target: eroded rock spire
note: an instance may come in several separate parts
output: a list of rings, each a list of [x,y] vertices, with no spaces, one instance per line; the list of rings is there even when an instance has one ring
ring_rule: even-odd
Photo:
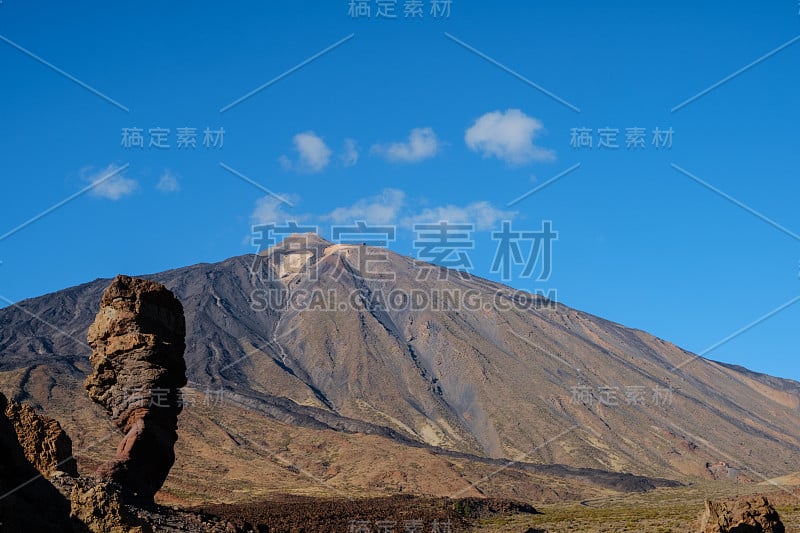
[[[180,388],[186,385],[184,353],[185,349],[185,323],[182,304],[167,288],[155,282],[119,275],[103,293],[98,314],[88,333],[88,342],[92,348],[90,360],[94,370],[84,383],[90,398],[104,407],[111,416],[113,422],[125,435],[117,448],[115,458],[98,468],[98,476],[117,482],[128,493],[149,503],[165,480],[175,460],[173,447],[177,439],[177,417],[181,410]]]

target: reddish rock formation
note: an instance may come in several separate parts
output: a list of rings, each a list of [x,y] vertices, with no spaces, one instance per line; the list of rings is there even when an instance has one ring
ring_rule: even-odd
[[[705,509],[700,518],[700,533],[784,533],[785,529],[776,510],[769,502],[766,497],[760,496],[756,497],[745,498],[716,502],[706,500]]]
[[[95,321],[88,330],[88,341],[93,350],[90,359],[95,371],[86,379],[85,386],[91,399],[105,407],[115,425],[125,434],[113,459],[98,470],[98,476],[118,483],[129,494],[149,503],[165,480],[175,460],[173,447],[177,439],[177,418],[182,408],[178,390],[186,384],[184,355],[185,345],[185,323],[182,305],[170,291],[158,283],[126,276],[117,276],[103,294]]]
[[[8,401],[5,411],[6,416],[13,426],[20,444],[28,461],[43,475],[48,476],[55,471],[61,471],[73,476],[78,476],[77,465],[72,453],[72,441],[56,420],[38,414],[30,406],[12,401]]]

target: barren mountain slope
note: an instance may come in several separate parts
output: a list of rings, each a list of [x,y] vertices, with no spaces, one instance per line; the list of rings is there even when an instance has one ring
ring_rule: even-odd
[[[150,276],[175,292],[185,306],[187,326],[187,376],[198,395],[221,390],[250,413],[247,417],[230,416],[231,433],[244,432],[248,424],[267,419],[305,431],[334,431],[370,435],[404,446],[426,444],[487,458],[521,458],[532,463],[553,463],[680,479],[690,476],[759,480],[800,470],[800,384],[701,359],[661,339],[542,299],[514,303],[514,290],[485,280],[425,268],[407,257],[357,246],[333,245],[315,236],[297,236],[260,256],[241,256],[215,264],[201,264]],[[100,280],[0,309],[0,382],[7,394],[39,405],[73,432],[77,451],[107,430],[93,423],[92,407],[81,406],[75,396],[88,369],[85,338],[107,280]],[[396,274],[393,281],[370,280],[361,275],[364,252],[389,254],[376,268]],[[189,424],[189,408],[179,446],[208,440],[201,427]],[[402,306],[402,295],[428,299],[430,305]],[[287,297],[293,302],[288,308],[275,305]],[[253,446],[241,441],[237,446],[252,451]]]

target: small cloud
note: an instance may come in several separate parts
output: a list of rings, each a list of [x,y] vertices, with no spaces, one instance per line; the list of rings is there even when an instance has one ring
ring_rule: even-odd
[[[124,177],[124,172],[119,165],[111,164],[99,172],[93,173],[88,169],[83,169],[84,179],[94,185],[90,190],[90,194],[96,197],[103,198],[115,201],[125,196],[132,194],[138,187],[138,181]]]
[[[446,205],[425,209],[408,217],[403,221],[404,225],[410,226],[414,224],[431,223],[437,223],[441,221],[446,221],[450,223],[461,223],[474,224],[477,230],[487,230],[496,228],[500,220],[513,220],[518,212],[510,211],[504,211],[493,206],[490,202],[484,201],[470,203],[465,206]]]
[[[349,167],[353,166],[357,164],[359,158],[359,154],[357,142],[353,139],[347,137],[344,141],[344,152],[339,156],[342,163],[345,167]]]
[[[339,207],[323,218],[338,224],[351,223],[357,220],[362,220],[369,224],[388,224],[395,223],[399,214],[405,203],[405,192],[395,189],[385,189],[381,194],[368,198],[361,199],[348,207]]]
[[[441,144],[437,138],[433,128],[416,128],[411,131],[407,142],[398,142],[387,144],[377,144],[372,146],[371,152],[380,155],[393,162],[410,163],[418,162],[435,156],[439,151]]]
[[[156,185],[156,189],[164,193],[169,193],[176,192],[180,191],[180,185],[176,176],[169,170],[165,170],[159,180],[158,184]]]
[[[555,161],[555,155],[554,151],[536,146],[533,141],[544,129],[543,124],[538,119],[528,116],[518,109],[510,109],[504,112],[496,111],[482,115],[465,133],[465,141],[468,147],[473,151],[482,153],[483,157],[494,157],[514,166],[521,165],[534,161]]]
[[[300,199],[298,195],[284,193],[280,193],[275,196],[269,195],[263,197],[257,200],[254,210],[251,214],[250,218],[253,225],[273,224],[282,225],[291,220],[298,221],[302,220],[307,217],[304,215],[293,214],[286,211],[287,204],[276,197],[277,196],[285,199],[293,204],[299,203]]]
[[[293,142],[295,150],[298,154],[298,160],[295,162],[286,156],[281,156],[279,159],[284,168],[306,173],[314,173],[322,171],[328,166],[332,152],[321,137],[317,136],[313,131],[307,131],[298,134],[293,137]]]

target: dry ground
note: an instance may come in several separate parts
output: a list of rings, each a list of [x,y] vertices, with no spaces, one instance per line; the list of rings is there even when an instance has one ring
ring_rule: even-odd
[[[359,519],[371,525],[370,531],[383,531],[374,527],[382,519],[393,523],[396,531],[404,531],[404,521],[416,519],[425,524],[423,531],[429,531],[434,520],[452,523],[450,531],[528,533],[602,533],[693,533],[697,531],[699,515],[705,498],[720,499],[741,495],[764,494],[776,507],[789,533],[800,533],[800,487],[784,487],[711,483],[706,482],[677,489],[660,489],[648,493],[623,496],[612,496],[572,502],[537,504],[535,509],[504,500],[430,498],[399,495],[377,498],[320,498],[272,494],[268,499],[244,504],[203,505],[197,508],[259,532],[281,532],[332,533],[350,531],[349,524]]]
[[[472,530],[478,532],[508,532],[523,533],[529,529],[546,531],[550,533],[623,533],[695,533],[698,527],[698,518],[703,508],[704,498],[723,498],[749,494],[765,494],[776,507],[789,533],[800,533],[800,487],[785,487],[746,485],[733,485],[714,483],[704,483],[676,489],[659,489],[649,493],[590,500],[582,502],[536,505],[536,509],[543,514],[496,517],[481,521]]]

